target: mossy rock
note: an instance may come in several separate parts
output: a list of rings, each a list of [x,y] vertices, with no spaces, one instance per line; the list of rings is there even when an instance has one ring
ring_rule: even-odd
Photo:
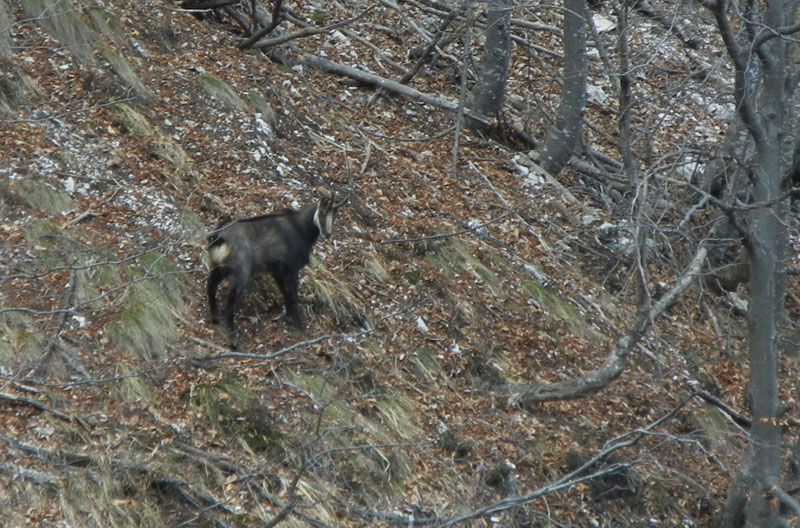
[[[40,220],[36,219],[28,222],[21,227],[21,231],[24,239],[30,246],[41,246],[52,247],[54,238],[63,234],[62,228],[53,222],[48,220]]]
[[[41,179],[28,179],[20,181],[18,185],[9,187],[9,191],[14,194],[24,203],[33,209],[42,210],[53,216],[59,216],[74,209],[74,203],[69,194],[62,190],[53,187]]]

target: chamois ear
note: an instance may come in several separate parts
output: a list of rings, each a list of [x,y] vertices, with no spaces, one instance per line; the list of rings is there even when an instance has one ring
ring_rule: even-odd
[[[333,200],[333,191],[325,186],[319,185],[314,188],[314,192],[319,196],[321,200],[327,199],[328,200]]]

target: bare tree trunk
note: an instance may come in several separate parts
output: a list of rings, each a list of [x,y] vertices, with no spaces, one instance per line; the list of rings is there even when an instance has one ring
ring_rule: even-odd
[[[579,142],[586,102],[587,59],[586,46],[586,26],[589,14],[585,0],[564,0],[564,61],[562,95],[556,121],[550,129],[540,152],[541,166],[551,174],[556,175],[565,167]]]
[[[786,152],[781,148],[784,126],[785,74],[770,70],[783,69],[783,39],[772,39],[769,52],[776,60],[765,65],[763,91],[761,101],[764,123],[765,141],[756,141],[756,161],[753,173],[755,203],[765,204],[752,212],[748,245],[750,250],[749,321],[750,375],[748,389],[753,417],[751,439],[756,487],[753,491],[747,514],[747,526],[758,527],[776,526],[778,515],[777,504],[768,493],[769,486],[780,481],[780,464],[781,430],[777,420],[779,411],[778,392],[778,375],[779,341],[786,287],[784,265],[786,238],[785,222],[788,217],[785,200],[780,200],[783,177],[788,166]],[[783,25],[773,23],[772,28]]]
[[[468,125],[472,128],[480,130],[487,128],[486,123],[491,121],[498,113],[502,106],[506,88],[510,58],[510,47],[511,37],[510,20],[511,7],[509,0],[490,0],[487,12],[487,20],[486,37],[483,55],[481,61],[481,69],[476,83],[470,95],[469,109],[474,113],[485,117],[484,121],[467,118]]]
[[[798,29],[788,26],[795,18],[796,3],[783,0],[766,0],[764,11],[753,9],[744,21],[743,42],[738,41],[728,19],[728,3],[724,0],[707,4],[715,18],[735,71],[734,95],[739,116],[752,139],[755,151],[749,171],[754,205],[747,210],[746,241],[749,250],[750,270],[748,320],[749,357],[750,369],[748,395],[752,413],[749,452],[729,491],[729,499],[718,518],[736,518],[743,507],[745,527],[762,528],[778,526],[779,508],[771,490],[780,489],[781,431],[779,424],[778,377],[779,340],[786,291],[785,268],[788,211],[783,184],[792,166],[791,154],[796,141],[793,136],[794,87],[797,82],[789,40],[779,35]],[[749,493],[742,494],[741,483],[749,484]],[[754,57],[758,58],[756,70],[752,69]]]

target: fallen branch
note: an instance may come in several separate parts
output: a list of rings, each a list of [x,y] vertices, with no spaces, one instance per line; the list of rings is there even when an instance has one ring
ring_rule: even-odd
[[[381,77],[373,73],[342,64],[305,52],[301,54],[307,63],[311,66],[327,72],[349,77],[361,83],[381,89],[422,103],[427,104],[453,112],[458,112],[459,103],[440,96],[425,93],[392,80]],[[488,126],[492,123],[485,117],[473,112],[465,110],[466,115]]]
[[[748,429],[752,426],[752,420],[747,416],[736,411],[717,398],[705,392],[697,392],[695,395],[705,401],[717,407],[730,417],[732,421],[741,427]]]
[[[201,11],[217,9],[223,7],[234,4],[239,2],[239,0],[211,0],[207,1],[185,1],[180,4],[184,11]]]
[[[41,411],[47,412],[60,419],[68,422],[72,422],[72,417],[40,402],[36,400],[6,393],[0,393],[0,400],[9,402],[18,405],[22,405],[29,406]]]
[[[19,466],[12,464],[0,463],[0,471],[9,474],[14,479],[21,478],[32,482],[38,485],[49,487],[56,489],[60,487],[57,482],[62,480],[59,476],[49,473]]]
[[[701,245],[685,272],[675,283],[672,288],[648,309],[638,314],[630,329],[618,341],[602,366],[579,377],[563,381],[548,383],[530,383],[510,384],[505,387],[510,396],[511,403],[524,405],[539,402],[577,398],[597,391],[605,387],[619,376],[625,367],[628,356],[656,319],[661,315],[694,283],[706,259],[707,251],[706,245]]]
[[[223,359],[254,359],[267,360],[279,357],[299,348],[315,344],[330,339],[336,338],[355,337],[372,332],[372,330],[365,330],[365,331],[349,334],[342,333],[338,334],[326,334],[306,341],[298,342],[272,353],[264,354],[231,351],[213,355],[193,358],[192,363],[199,367],[203,363]],[[190,337],[193,340],[200,341],[200,340]],[[215,350],[219,347],[214,346]]]
[[[774,484],[769,489],[770,493],[776,497],[783,504],[789,508],[800,518],[800,504],[791,494],[786,491],[778,484]]]
[[[224,527],[228,526],[222,520],[210,514],[208,510],[220,510],[226,513],[234,513],[231,509],[225,505],[224,501],[216,498],[208,491],[193,489],[185,480],[165,473],[152,467],[141,464],[131,463],[121,459],[109,457],[105,457],[84,453],[55,450],[41,447],[0,434],[0,442],[5,443],[7,447],[33,456],[44,462],[52,464],[58,467],[97,468],[109,467],[113,470],[136,473],[149,479],[150,483],[157,488],[174,491],[177,495],[197,509],[199,514],[206,516],[219,526]],[[54,480],[43,474],[44,478],[40,480],[42,484],[46,484]],[[38,476],[27,470],[26,478],[33,478]]]

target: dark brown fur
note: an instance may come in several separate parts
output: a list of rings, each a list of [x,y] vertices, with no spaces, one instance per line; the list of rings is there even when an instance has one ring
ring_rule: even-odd
[[[300,271],[309,261],[312,248],[321,233],[326,237],[330,236],[334,212],[342,203],[334,204],[332,197],[324,197],[317,203],[308,205],[298,210],[288,210],[224,224],[210,235],[208,248],[211,264],[211,269],[207,284],[207,288],[212,324],[219,324],[220,316],[216,293],[219,285],[226,277],[231,280],[225,308],[225,323],[232,348],[239,349],[238,332],[235,323],[235,314],[252,275],[267,272],[275,279],[285,300],[287,317],[294,326],[302,326],[302,320],[299,308],[298,288]]]

